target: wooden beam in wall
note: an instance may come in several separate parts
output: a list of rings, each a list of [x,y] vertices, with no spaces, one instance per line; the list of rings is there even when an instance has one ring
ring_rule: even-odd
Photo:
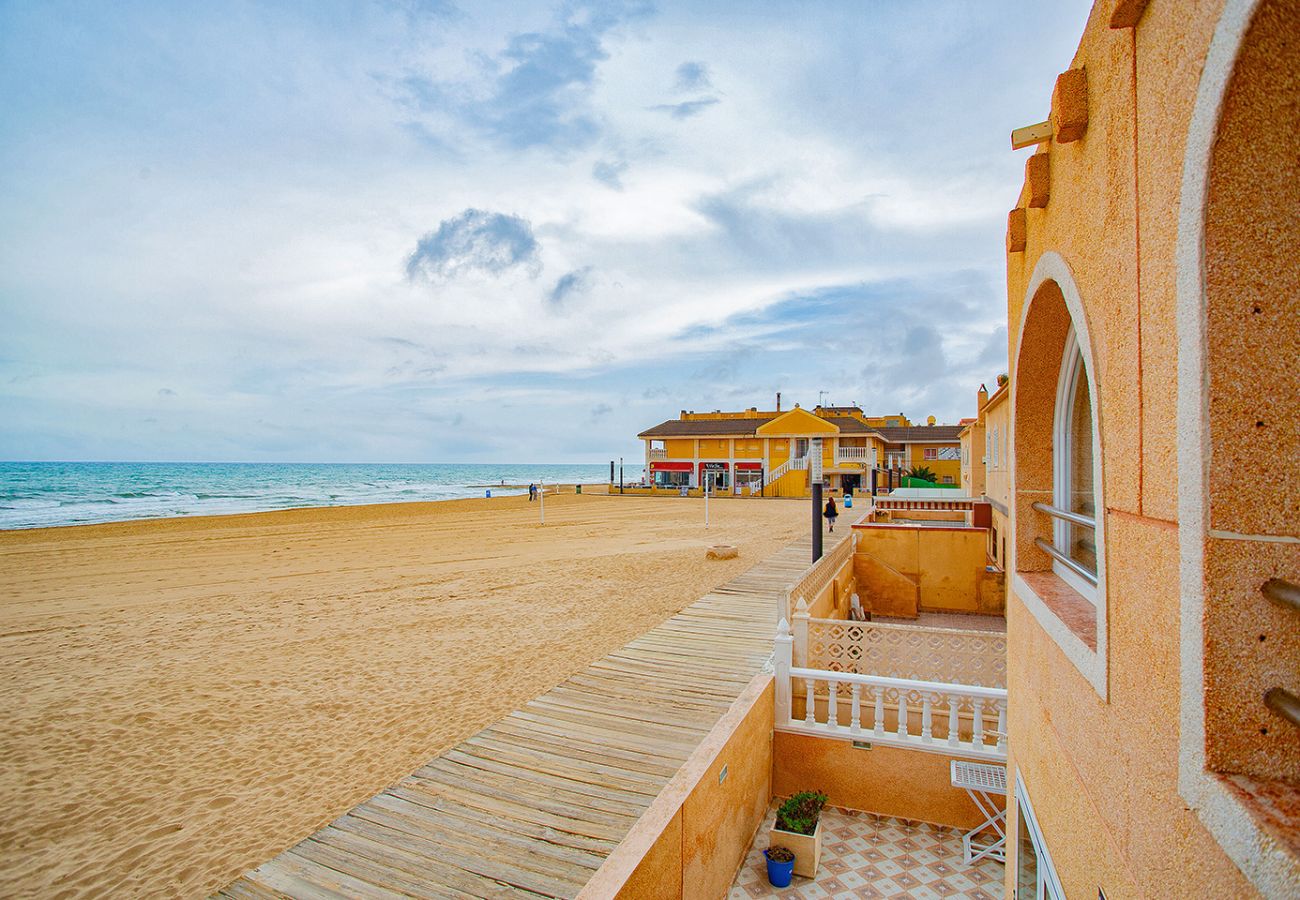
[[[1049,120],[1013,130],[1011,134],[1011,144],[1013,149],[1020,149],[1042,143],[1051,139],[1053,134],[1053,126],[1051,120]]]

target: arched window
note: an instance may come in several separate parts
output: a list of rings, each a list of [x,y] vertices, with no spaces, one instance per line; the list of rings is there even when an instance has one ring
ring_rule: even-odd
[[[1092,399],[1083,358],[1072,326],[1066,339],[1059,376],[1054,416],[1053,441],[1053,501],[1050,513],[1053,519],[1053,571],[1085,597],[1095,602],[1097,576],[1096,515],[1093,448]]]
[[[1012,590],[1103,699],[1107,696],[1107,606],[1104,495],[1100,382],[1083,303],[1069,268],[1061,255],[1049,250],[1041,255],[1026,291],[1026,303],[1014,352],[1015,368],[1012,395],[1012,425],[1002,437],[1007,465],[1015,470],[1012,515]]]

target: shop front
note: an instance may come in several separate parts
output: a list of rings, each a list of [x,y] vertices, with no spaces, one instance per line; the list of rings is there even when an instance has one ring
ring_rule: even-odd
[[[654,487],[665,488],[677,488],[685,486],[690,487],[693,467],[691,462],[677,462],[655,461],[650,463],[651,481]]]
[[[704,462],[699,464],[699,485],[703,487],[710,481],[715,492],[724,491],[729,491],[731,481],[729,464],[725,462]]]
[[[735,485],[735,493],[739,495],[758,494],[762,488],[763,470],[761,462],[736,462],[735,467],[734,479]]]

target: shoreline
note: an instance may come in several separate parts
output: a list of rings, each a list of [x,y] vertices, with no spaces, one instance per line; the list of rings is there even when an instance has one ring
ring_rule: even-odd
[[[200,513],[180,515],[145,516],[94,522],[12,527],[0,527],[0,541],[9,535],[39,532],[64,532],[70,529],[91,529],[160,523],[199,522],[258,516],[267,516],[335,510],[357,510],[373,508],[416,507],[432,505],[480,503],[486,508],[495,503],[503,504],[508,501],[526,497],[527,484],[516,489],[525,493],[511,493],[491,497],[452,497],[441,499],[399,500],[295,506],[243,511]],[[609,493],[603,490],[587,493],[588,486],[604,488],[606,483],[583,483],[584,492],[582,496],[605,496]],[[559,485],[561,496],[575,494],[575,483]],[[499,485],[475,488],[479,490],[499,489]],[[548,497],[558,496],[548,486]],[[508,484],[505,490],[514,490]]]

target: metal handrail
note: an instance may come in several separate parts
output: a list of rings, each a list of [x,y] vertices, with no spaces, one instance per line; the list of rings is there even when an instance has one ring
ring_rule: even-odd
[[[1094,587],[1098,584],[1097,575],[1087,569],[1052,545],[1040,538],[1035,538],[1035,544],[1044,552],[1070,569]]]
[[[1300,698],[1281,687],[1275,687],[1267,691],[1264,697],[1265,705],[1277,715],[1287,720],[1293,725],[1300,727]]]
[[[841,683],[933,693],[953,693],[981,699],[1007,700],[1007,689],[1001,688],[900,678],[797,667],[791,667],[789,673],[791,677],[811,681],[832,681]]]
[[[1052,517],[1057,518],[1094,529],[1096,528],[1096,520],[1082,515],[1040,502],[1036,502],[1031,505],[1033,509],[1043,512]]]
[[[1266,598],[1279,606],[1300,612],[1300,587],[1286,580],[1277,578],[1271,578],[1261,586],[1260,590]]]

